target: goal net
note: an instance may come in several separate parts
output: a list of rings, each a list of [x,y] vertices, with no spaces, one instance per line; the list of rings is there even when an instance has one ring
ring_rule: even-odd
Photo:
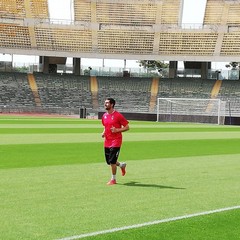
[[[226,102],[222,101],[219,99],[207,99],[185,98],[158,98],[157,105],[157,121],[168,122],[190,122],[207,123],[220,124],[224,124],[225,116],[225,108]]]

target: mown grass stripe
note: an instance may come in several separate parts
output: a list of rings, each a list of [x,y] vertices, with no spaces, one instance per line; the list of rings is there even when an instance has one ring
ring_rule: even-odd
[[[231,206],[233,207],[229,207],[218,209],[202,212],[191,214],[181,216],[170,218],[163,219],[139,224],[135,224],[133,225],[116,228],[89,233],[78,235],[62,238],[56,240],[73,240],[80,239],[88,237],[94,236],[121,231],[149,226],[163,223],[181,220],[190,218],[218,213],[226,211],[237,210],[235,209],[240,209],[240,206]]]
[[[0,145],[25,144],[30,144],[53,143],[70,143],[91,142],[89,143],[96,142],[103,142],[103,139],[101,137],[101,131],[99,128],[98,132],[86,133],[47,133],[39,134],[41,133],[25,134],[0,134]],[[240,135],[239,132],[225,132],[224,134],[220,132],[209,132],[175,133],[148,133],[126,133],[124,136],[124,142],[155,141],[162,141],[185,140],[196,140],[194,139],[203,140],[208,140],[229,139],[234,141],[240,139]]]

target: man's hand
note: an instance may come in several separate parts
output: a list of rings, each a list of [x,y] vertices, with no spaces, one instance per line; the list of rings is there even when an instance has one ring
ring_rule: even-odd
[[[118,129],[114,127],[112,127],[111,130],[112,133],[117,133],[118,131]]]
[[[122,126],[121,128],[117,128],[113,127],[111,128],[111,132],[114,133],[124,132],[129,130],[129,125],[125,125],[127,126]]]

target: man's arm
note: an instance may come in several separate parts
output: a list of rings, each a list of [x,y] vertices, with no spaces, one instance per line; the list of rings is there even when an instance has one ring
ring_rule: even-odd
[[[105,129],[104,129],[101,136],[102,136],[103,139],[105,136]]]
[[[113,133],[116,133],[128,131],[130,129],[128,124],[125,126],[120,127],[122,128],[118,128],[112,127],[111,130]]]

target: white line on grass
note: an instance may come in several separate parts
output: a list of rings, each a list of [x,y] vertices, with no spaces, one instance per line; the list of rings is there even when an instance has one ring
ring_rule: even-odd
[[[62,238],[57,240],[71,240],[84,238],[92,236],[95,236],[103,234],[111,233],[124,230],[139,228],[152,225],[174,221],[191,218],[194,217],[212,214],[221,212],[228,211],[236,209],[240,209],[240,206],[234,206],[230,207],[224,208],[219,209],[202,212],[197,213],[193,214],[186,215],[170,218],[159,220],[138,224],[116,228],[105,230],[89,233],[79,235],[68,237]]]

